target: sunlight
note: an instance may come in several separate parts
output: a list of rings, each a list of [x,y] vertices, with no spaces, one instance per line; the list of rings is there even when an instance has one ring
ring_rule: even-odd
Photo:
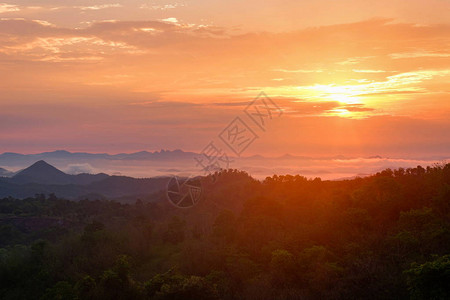
[[[329,111],[329,115],[334,116],[347,117],[351,117],[355,114],[345,109],[341,108],[337,108]]]
[[[361,93],[360,89],[355,88],[355,86],[347,86],[325,85],[315,85],[311,88],[323,94],[321,96],[330,100],[337,101],[344,104],[361,104],[359,98],[355,96]]]
[[[13,0],[0,2],[0,210],[0,299],[178,299],[193,300],[260,299],[449,299],[450,264],[450,87],[450,0],[376,1],[339,0],[301,1],[180,1],[176,0],[118,1],[105,0],[75,1],[37,1]]]

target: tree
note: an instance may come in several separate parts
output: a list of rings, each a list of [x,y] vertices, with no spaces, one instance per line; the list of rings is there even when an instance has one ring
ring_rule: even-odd
[[[177,244],[183,241],[185,237],[185,234],[186,222],[178,217],[179,216],[173,216],[171,220],[167,225],[167,229],[164,234],[164,240],[171,243],[176,244]]]
[[[69,282],[65,281],[60,281],[55,284],[52,288],[47,289],[45,293],[40,299],[41,300],[77,300],[78,298],[75,291],[73,287]]]
[[[272,252],[272,255],[270,264],[271,280],[274,285],[278,287],[286,287],[290,286],[295,282],[296,272],[296,265],[294,256],[287,250],[280,249]]]
[[[228,210],[223,210],[217,217],[213,225],[213,235],[217,237],[222,238],[227,241],[231,241],[234,237],[236,230],[236,218],[232,211]]]
[[[408,288],[412,299],[421,300],[439,300],[450,299],[450,255],[444,255],[446,256],[439,257],[432,261],[421,264],[413,263],[410,269],[406,271]]]

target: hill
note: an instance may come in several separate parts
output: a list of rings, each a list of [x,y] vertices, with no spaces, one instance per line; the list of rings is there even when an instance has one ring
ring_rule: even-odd
[[[177,209],[167,201],[156,201],[160,195],[152,196],[153,202],[138,200],[128,204],[121,204],[114,201],[67,201],[53,196],[37,195],[26,199],[0,198],[0,280],[6,284],[0,285],[0,299],[185,299],[205,300],[252,299],[334,299],[338,300],[357,299],[377,300],[418,299],[449,299],[450,247],[450,164],[423,168],[387,169],[367,177],[336,181],[309,179],[299,175],[275,175],[258,182],[242,171],[228,170],[202,179],[203,197],[192,209]],[[145,192],[144,185],[157,181],[112,176],[82,188],[108,190],[116,195],[120,186],[127,186],[130,191]]]
[[[9,197],[22,198],[31,197],[37,194],[55,194],[60,197],[71,200],[86,199],[100,199],[104,198],[115,199],[120,198],[122,202],[130,201],[134,201],[139,197],[146,197],[165,188],[167,182],[167,178],[154,178],[140,179],[123,176],[110,176],[104,173],[96,174],[85,174],[71,175],[65,173],[44,161],[40,160],[9,178],[0,178],[0,197]]]
[[[19,184],[28,183],[54,184],[69,184],[71,180],[70,179],[70,175],[66,174],[42,160],[40,160],[29,167],[19,172],[12,177],[12,181]]]

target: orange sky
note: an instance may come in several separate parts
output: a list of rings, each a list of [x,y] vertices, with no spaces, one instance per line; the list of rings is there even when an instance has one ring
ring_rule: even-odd
[[[29,153],[59,149],[110,153],[176,148],[199,151],[220,133],[231,120],[242,115],[247,103],[263,91],[281,107],[284,114],[269,124],[266,132],[258,132],[259,139],[247,149],[246,154],[355,155],[417,156],[450,155],[450,2],[445,0],[417,1],[216,1],[75,1],[29,1],[0,2],[0,152],[11,151]]]

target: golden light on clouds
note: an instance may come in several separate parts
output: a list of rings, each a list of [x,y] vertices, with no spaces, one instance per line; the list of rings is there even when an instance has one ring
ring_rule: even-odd
[[[126,147],[120,138],[127,128],[140,128],[131,147],[146,148],[142,134],[157,128],[175,136],[168,142],[156,136],[153,143],[175,148],[193,148],[195,143],[187,145],[178,144],[174,128],[185,122],[194,122],[199,137],[207,138],[212,123],[226,122],[226,117],[239,112],[243,106],[261,91],[265,91],[286,111],[285,128],[299,126],[298,121],[314,118],[321,118],[324,132],[332,133],[334,119],[350,120],[368,132],[359,137],[358,144],[370,144],[377,139],[372,135],[377,133],[376,124],[416,120],[439,123],[443,133],[448,127],[449,114],[450,50],[450,26],[448,17],[442,12],[449,8],[448,2],[433,0],[434,9],[425,1],[410,1],[407,5],[382,0],[367,11],[359,1],[344,0],[347,10],[333,10],[337,1],[286,1],[283,8],[276,2],[214,3],[203,1],[192,3],[163,1],[145,5],[141,1],[81,2],[76,5],[62,5],[58,1],[48,0],[32,7],[22,0],[0,3],[0,96],[3,120],[13,118],[26,119],[38,105],[52,105],[74,107],[83,112],[79,123],[66,121],[58,130],[68,133],[76,132],[76,126],[87,126],[91,132],[85,142],[101,140],[105,124],[114,128],[111,134],[118,143],[117,148]],[[26,138],[27,127],[8,124],[12,128],[0,135],[13,148],[24,143],[19,136]],[[24,123],[44,126],[62,118],[54,116],[60,110],[48,110]],[[448,138],[443,137],[443,142],[430,151],[444,152]],[[75,110],[67,109],[67,120],[75,119]],[[110,124],[114,120],[122,120],[124,125]],[[280,138],[288,139],[285,133],[279,133]],[[96,118],[94,111],[106,119]],[[428,11],[427,19],[420,13]],[[418,137],[416,144],[424,142]]]

